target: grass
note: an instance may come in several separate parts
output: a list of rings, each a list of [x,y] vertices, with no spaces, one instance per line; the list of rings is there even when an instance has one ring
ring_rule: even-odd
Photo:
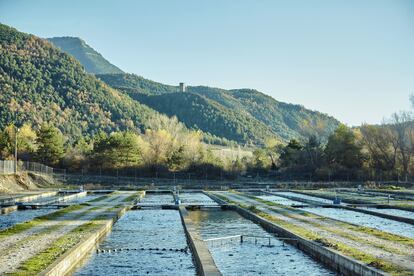
[[[137,192],[125,198],[123,201],[124,202],[128,203],[133,201],[139,197],[139,196],[143,194],[143,193],[144,192],[141,191]]]
[[[112,195],[112,194],[113,193],[109,194],[99,197],[96,198],[88,201],[89,203],[94,202],[99,202],[104,200],[108,198]]]
[[[270,221],[287,230],[292,232],[297,235],[309,240],[316,242],[326,247],[328,247],[338,251],[345,255],[388,273],[392,275],[400,276],[411,275],[409,271],[406,270],[402,267],[374,256],[352,247],[346,245],[337,241],[325,238],[317,234],[302,227],[296,225],[277,218],[271,215],[260,210],[255,206],[251,205],[246,207],[246,206],[241,204],[235,203],[237,205],[241,207],[249,210],[259,216]],[[224,196],[220,196],[220,198],[228,202],[230,202],[228,198]]]
[[[68,233],[59,238],[55,241],[46,249],[42,251],[38,254],[25,261],[16,272],[11,275],[23,276],[24,275],[35,275],[46,269],[50,265],[58,258],[68,251],[70,249],[83,240],[84,240],[90,235],[105,224],[107,220],[113,218],[113,212],[110,211],[116,207],[112,207],[104,212],[107,212],[99,216],[86,223],[83,224],[77,227]]]
[[[19,248],[29,241],[37,238],[40,236],[45,235],[54,231],[55,231],[64,226],[64,222],[60,222],[60,223],[47,227],[43,228],[42,231],[33,234],[25,238],[21,239],[10,247],[9,248],[3,249],[2,253],[5,254],[14,250],[17,248]],[[71,220],[75,220],[83,216],[88,213],[101,208],[101,207],[97,206],[86,210],[77,214],[73,217],[72,216]]]
[[[342,226],[344,228],[354,231],[363,233],[374,236],[383,240],[393,242],[397,242],[405,245],[414,247],[414,239],[409,238],[389,233],[372,228],[361,226],[356,226],[345,222],[335,221],[335,224]],[[353,240],[361,242],[366,243],[389,252],[401,254],[401,250],[396,250],[385,246],[374,243],[370,243],[351,234],[344,231],[336,230],[326,227],[321,226],[321,225],[308,220],[299,218],[293,215],[288,212],[278,209],[272,209],[272,210],[288,217],[300,220],[300,221],[311,224],[314,226]],[[270,206],[274,206],[291,211],[296,213],[307,217],[311,217],[322,220],[327,218],[320,216],[304,211],[298,210],[294,208],[278,204],[258,198],[255,198],[249,195],[245,196],[250,197],[260,202]]]
[[[1,231],[0,232],[0,239],[26,231],[47,221],[53,220],[62,216],[68,213],[79,210],[85,207],[87,205],[80,204],[78,205],[73,205],[47,215],[41,216],[36,218],[32,220],[17,224]]]
[[[403,207],[409,209],[414,212],[414,204],[400,203],[396,203],[398,204],[393,204],[398,207]]]

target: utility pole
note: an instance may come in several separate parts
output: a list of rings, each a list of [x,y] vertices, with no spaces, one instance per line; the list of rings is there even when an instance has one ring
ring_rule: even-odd
[[[18,129],[15,125],[15,144],[14,161],[14,173],[17,174],[17,167],[18,163],[17,165],[18,157],[18,137],[19,127]]]

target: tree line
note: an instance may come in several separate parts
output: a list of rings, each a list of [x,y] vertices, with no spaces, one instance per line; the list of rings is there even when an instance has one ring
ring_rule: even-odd
[[[14,159],[15,136],[17,139],[19,160],[37,161],[50,166],[64,168],[74,172],[85,171],[90,172],[131,169],[151,175],[169,172],[192,173],[199,177],[219,178],[225,176],[229,177],[266,175],[277,179],[321,181],[340,180],[346,181],[361,180],[393,180],[408,181],[414,170],[413,158],[414,152],[414,132],[413,115],[409,112],[396,113],[381,125],[372,125],[364,124],[356,129],[341,125],[329,136],[326,142],[314,135],[302,140],[293,139],[284,144],[274,138],[267,141],[264,147],[254,149],[251,156],[231,158],[214,153],[211,146],[206,143],[202,132],[188,129],[174,117],[155,116],[149,120],[149,128],[142,133],[134,131],[119,131],[108,134],[102,131],[93,136],[83,137],[74,141],[65,137],[57,127],[49,124],[43,124],[34,130],[30,124],[25,124],[19,128],[9,125],[0,132],[0,159]]]
[[[413,158],[414,154],[414,118],[412,113],[404,111],[394,114],[380,125],[374,125],[364,124],[357,128],[350,128],[341,124],[328,138],[325,144],[316,136],[311,136],[300,141],[294,139],[285,145],[280,144],[274,141],[268,141],[265,148],[254,151],[252,170],[274,170],[276,175],[283,179],[290,179],[320,181],[341,180],[409,181],[413,174],[414,170]]]

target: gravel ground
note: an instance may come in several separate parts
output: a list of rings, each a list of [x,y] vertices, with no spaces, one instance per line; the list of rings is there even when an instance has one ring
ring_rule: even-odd
[[[294,217],[288,217],[274,211],[272,211],[272,208],[278,209],[255,200],[241,195],[227,192],[220,193],[234,201],[245,204],[251,204],[262,211],[271,214],[277,218],[304,228],[305,229],[312,231],[325,238],[331,239],[382,259],[403,267],[414,273],[414,248],[406,245],[398,244],[395,242],[382,239],[366,233],[357,232],[346,229],[346,233],[353,235],[367,242],[355,241],[351,239],[329,231],[327,230],[340,231],[345,231],[344,227],[335,220],[329,219],[325,219],[322,221],[318,219],[306,217],[296,213],[292,213]],[[397,254],[377,247],[382,246],[391,250],[397,250],[401,251],[401,254]],[[326,228],[322,229],[315,225],[316,224]],[[373,246],[367,243],[373,243],[377,245]],[[305,222],[301,220],[308,220],[309,224]]]
[[[22,263],[43,250],[47,249],[55,240],[81,225],[100,215],[105,210],[122,202],[122,200],[131,194],[114,194],[114,195],[104,200],[92,203],[92,205],[73,212],[67,213],[53,220],[48,221],[25,231],[0,240],[0,275],[16,271]],[[100,208],[81,215],[83,212],[96,207]]]

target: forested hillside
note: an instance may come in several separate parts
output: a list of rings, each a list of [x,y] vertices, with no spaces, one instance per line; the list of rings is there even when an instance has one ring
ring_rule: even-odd
[[[293,138],[300,138],[312,135],[317,135],[324,139],[330,135],[340,123],[334,118],[319,112],[308,110],[302,106],[279,102],[268,96],[258,91],[249,89],[240,89],[228,90],[203,86],[189,86],[186,93],[178,93],[178,87],[159,83],[131,74],[100,74],[96,76],[113,87],[128,93],[131,97],[144,103],[162,113],[176,116],[189,127],[197,126],[201,130],[241,142],[263,143],[265,137],[269,137],[269,133],[283,141],[287,141]],[[206,110],[214,110],[215,115],[205,114]],[[202,96],[203,100],[194,95]],[[223,124],[227,131],[223,131]],[[172,92],[175,95],[167,95]]]
[[[255,143],[262,143],[271,137],[276,136],[267,126],[247,114],[240,113],[224,107],[218,103],[208,99],[198,94],[192,93],[183,93],[178,92],[152,96],[136,93],[130,93],[132,97],[156,110],[169,116],[176,116],[181,121],[185,123],[188,128],[199,129],[217,136],[244,143],[250,142]]]
[[[123,71],[108,61],[99,53],[87,44],[82,39],[75,37],[55,37],[47,39],[54,45],[62,50],[67,53],[73,56],[82,63],[88,73],[96,74],[117,73],[123,73]]]
[[[83,67],[76,59],[53,46],[47,41],[34,36],[20,32],[13,28],[0,24],[0,129],[14,122],[18,125],[25,123],[31,123],[35,127],[47,122],[58,127],[71,140],[87,134],[93,135],[101,130],[107,132],[122,130],[143,130],[149,118],[154,117],[158,113],[132,99],[128,96],[110,87],[90,74],[86,73]]]
[[[69,54],[65,54],[45,40],[19,32],[7,26],[1,25],[1,82],[2,88],[1,103],[4,107],[0,112],[0,126],[5,126],[16,120],[16,123],[31,122],[36,126],[46,121],[58,126],[71,139],[87,134],[93,135],[102,130],[106,132],[129,129],[144,129],[147,121],[158,112],[171,116],[175,116],[188,127],[244,144],[264,145],[265,141],[274,138],[286,142],[293,138],[303,138],[315,133],[324,139],[336,128],[339,122],[333,118],[321,113],[308,110],[301,106],[283,103],[255,90],[245,89],[227,90],[202,86],[190,86],[185,93],[178,92],[178,87],[159,83],[131,74],[126,74],[110,63],[79,38],[55,38],[50,40]],[[89,74],[110,71],[116,74]]]

